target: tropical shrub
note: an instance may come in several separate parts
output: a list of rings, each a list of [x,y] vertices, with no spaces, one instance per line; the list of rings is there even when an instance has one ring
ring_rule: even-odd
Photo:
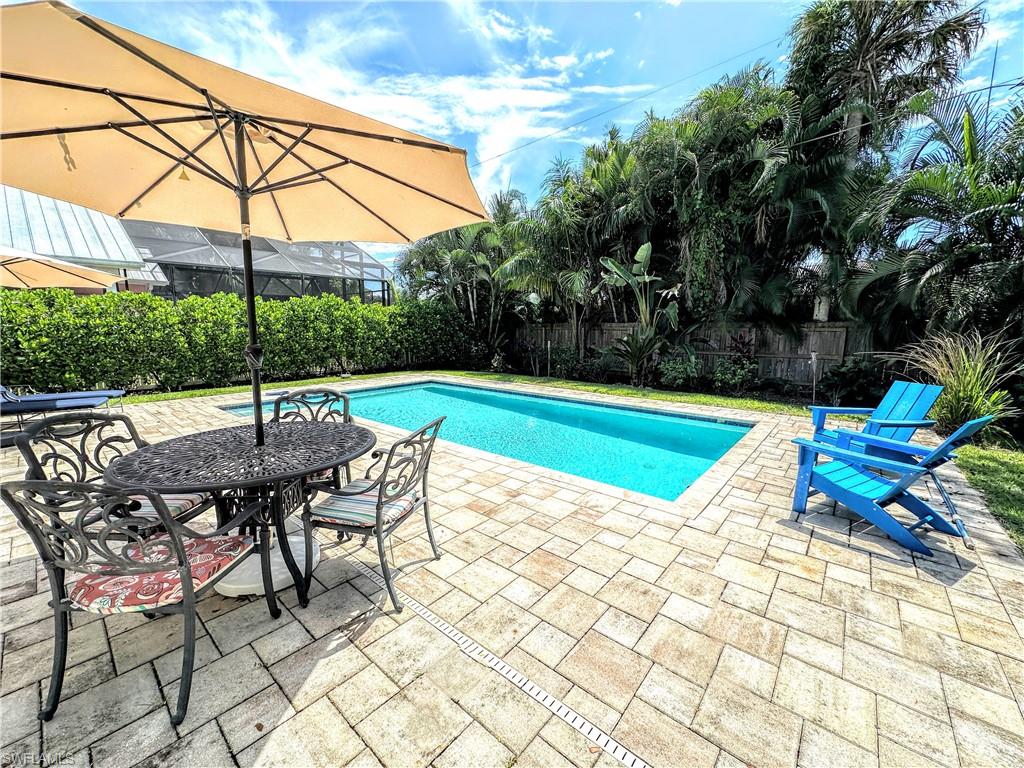
[[[1018,416],[1021,412],[1014,407],[1012,396],[1007,387],[1011,379],[1024,375],[1024,362],[1019,355],[1018,340],[1005,338],[1000,332],[984,336],[975,331],[964,333],[947,332],[930,334],[920,341],[906,346],[889,357],[906,362],[908,369],[942,385],[944,389],[929,415],[936,420],[935,430],[942,435],[949,434],[968,420],[990,415],[995,416],[997,421]]]
[[[651,327],[637,326],[625,336],[616,340],[608,350],[609,354],[625,363],[629,372],[630,382],[633,386],[644,387],[649,384],[657,356],[665,344],[665,340]]]
[[[106,386],[133,389],[155,386],[172,390],[189,384],[219,386],[243,379],[248,374],[243,355],[247,340],[244,302],[236,295],[193,296],[174,303],[149,294],[119,293],[77,296],[66,290],[0,291],[0,360],[4,384],[43,390],[84,389]],[[257,321],[264,350],[264,376],[267,380],[298,378],[349,370],[365,371],[415,367],[463,366],[475,345],[472,332],[452,305],[436,301],[409,301],[386,307],[325,295],[278,301],[257,301]]]
[[[696,357],[691,355],[683,357],[675,357],[664,360],[659,364],[658,368],[661,384],[671,389],[680,389],[691,388],[696,380],[699,372],[699,366]]]
[[[579,357],[575,346],[552,346],[549,353],[550,367],[550,374],[557,378],[576,378],[579,367]],[[542,359],[541,366],[543,371],[547,374],[547,360]]]
[[[584,381],[599,383],[606,383],[615,371],[616,367],[615,358],[606,352],[597,350],[589,350],[579,364],[577,372],[578,378]]]
[[[857,406],[877,404],[884,394],[885,384],[881,367],[870,357],[851,357],[832,367],[821,376],[818,385],[819,394],[834,405],[844,405]]]
[[[757,379],[758,363],[752,358],[739,355],[718,360],[712,374],[712,382],[715,389],[719,392],[736,395],[746,392],[753,387]]]

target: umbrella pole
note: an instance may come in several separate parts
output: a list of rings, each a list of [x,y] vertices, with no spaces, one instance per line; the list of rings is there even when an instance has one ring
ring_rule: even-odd
[[[255,435],[256,446],[264,446],[264,433],[260,370],[262,365],[263,351],[258,339],[255,299],[252,250],[250,235],[249,191],[247,186],[244,138],[245,124],[239,117],[234,120],[235,142],[235,161],[238,180],[238,192],[243,258],[243,276],[247,318],[248,344],[245,351],[246,360],[251,372]]]

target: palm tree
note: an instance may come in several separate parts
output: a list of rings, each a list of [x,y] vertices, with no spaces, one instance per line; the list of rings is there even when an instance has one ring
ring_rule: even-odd
[[[601,283],[596,257],[585,235],[584,203],[586,199],[580,171],[570,163],[561,159],[554,162],[545,179],[545,191],[537,207],[515,223],[512,228],[523,245],[498,270],[501,277],[520,290],[535,293],[552,301],[566,313],[574,348],[581,361],[586,350],[586,326]]]
[[[799,18],[791,31],[792,47],[786,83],[802,98],[813,95],[820,99],[827,111],[847,103],[861,102],[876,115],[892,115],[911,97],[921,91],[943,89],[959,81],[959,68],[976,50],[986,17],[980,6],[965,8],[962,0],[888,0],[881,2],[838,0],[816,0]],[[877,132],[875,123],[868,123],[865,110],[853,110],[844,118],[845,148],[853,155]]]
[[[883,232],[882,257],[874,261],[850,287],[851,299],[863,307],[875,302],[891,307],[926,308],[929,328],[996,330],[1008,324],[1024,329],[1024,104],[1018,102],[995,121],[987,134],[979,128],[979,115],[988,110],[978,96],[963,95],[942,99],[928,93],[911,100],[908,110],[928,122],[910,142],[900,173],[867,201],[857,221],[858,233]]]

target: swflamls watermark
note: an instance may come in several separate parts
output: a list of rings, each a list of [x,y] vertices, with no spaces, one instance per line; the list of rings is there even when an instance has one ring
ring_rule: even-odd
[[[0,755],[0,768],[19,768],[33,766],[37,768],[41,765],[45,768],[55,768],[59,766],[71,767],[76,765],[75,754],[62,752],[45,752],[41,753],[29,751],[2,751]]]

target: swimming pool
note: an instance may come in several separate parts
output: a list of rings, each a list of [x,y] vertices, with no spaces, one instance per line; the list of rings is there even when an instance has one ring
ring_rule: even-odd
[[[371,388],[350,392],[353,415],[412,431],[439,416],[447,416],[439,435],[443,439],[578,476],[669,500],[675,499],[722,456],[749,430],[750,426],[682,416],[660,411],[589,403],[583,401],[432,382]],[[226,410],[241,415],[252,415],[252,405],[227,406]],[[272,401],[264,401],[264,413],[272,413]]]

